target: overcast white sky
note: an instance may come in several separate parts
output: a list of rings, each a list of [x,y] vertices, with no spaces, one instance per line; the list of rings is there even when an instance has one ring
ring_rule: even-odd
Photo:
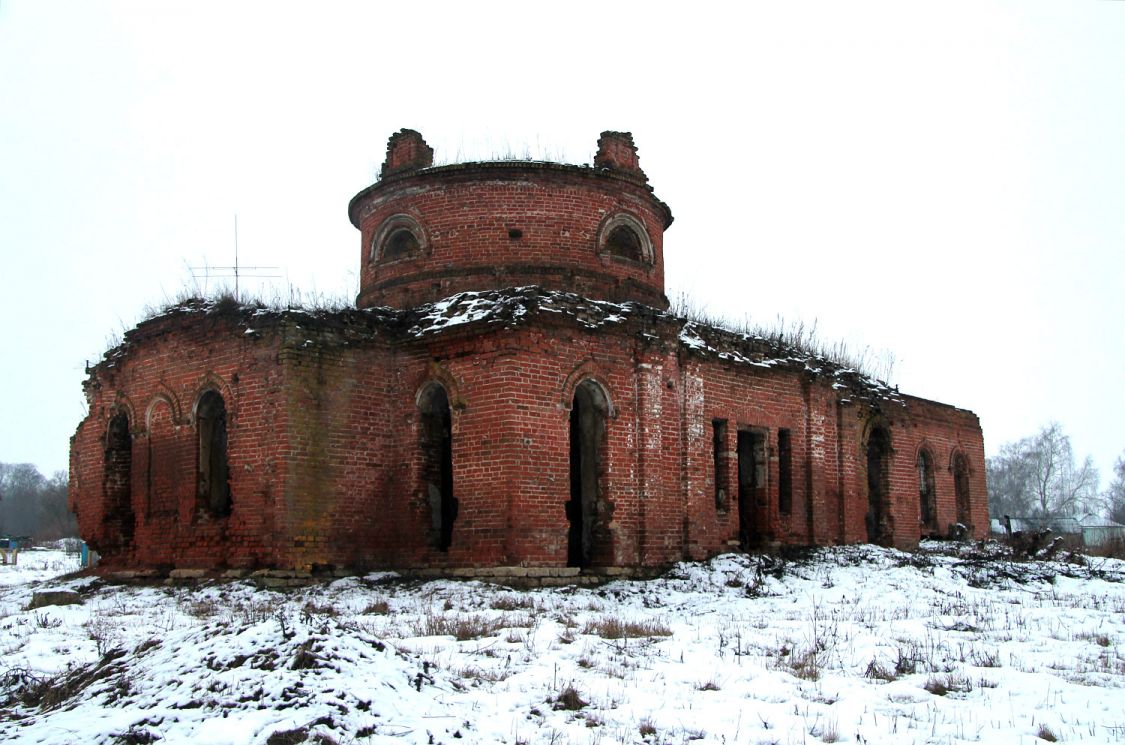
[[[988,453],[1053,419],[1063,423],[1079,455],[1092,454],[1105,475],[1125,443],[1125,2],[1115,0],[739,3],[500,3],[72,2],[0,0],[0,462],[33,462],[45,472],[66,468],[69,436],[83,416],[84,363],[99,358],[110,335],[133,325],[146,303],[158,303],[190,282],[189,266],[232,263],[234,214],[238,214],[241,263],[279,266],[283,286],[354,298],[360,243],[345,214],[349,197],[374,180],[390,133],[407,126],[421,131],[442,160],[480,159],[509,150],[589,163],[602,129],[632,130],[649,180],[677,217],[665,238],[668,295],[685,291],[711,311],[737,318],[817,321],[820,336],[895,353],[895,379],[903,391],[972,409],[981,417]]]

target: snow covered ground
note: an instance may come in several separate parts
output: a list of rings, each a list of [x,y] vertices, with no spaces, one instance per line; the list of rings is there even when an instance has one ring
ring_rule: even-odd
[[[24,743],[505,743],[946,743],[1125,742],[1125,562],[1092,559],[1085,565],[1051,562],[1020,563],[929,543],[913,555],[869,546],[823,549],[795,558],[728,555],[703,564],[680,564],[659,580],[521,592],[475,582],[399,580],[392,575],[371,575],[280,593],[239,581],[192,588],[110,586],[93,579],[44,579],[74,566],[61,552],[25,553],[18,568],[0,567],[0,741]],[[35,590],[76,589],[83,604],[27,609]]]
[[[0,586],[21,585],[53,578],[65,573],[72,572],[79,568],[79,558],[77,554],[67,554],[62,551],[52,550],[24,550],[19,553],[15,560],[15,565],[0,565]]]

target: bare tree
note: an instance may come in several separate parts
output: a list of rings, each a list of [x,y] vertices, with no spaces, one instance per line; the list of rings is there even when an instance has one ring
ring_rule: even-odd
[[[1076,515],[1093,506],[1096,501],[1099,482],[1098,474],[1091,457],[1087,456],[1081,464],[1076,467],[1070,440],[1056,421],[1041,429],[1034,439],[1034,447],[1031,453],[1033,459],[1034,493],[1038,513],[1046,515]]]
[[[1114,478],[1107,489],[1103,496],[1106,504],[1109,518],[1119,523],[1125,524],[1125,452],[1116,461],[1114,467]]]
[[[1019,441],[1006,443],[1000,447],[999,455],[986,459],[986,472],[988,483],[990,515],[997,518],[1005,515],[1016,516],[1030,515],[1033,511],[1032,480],[1032,468],[1030,459],[1026,455],[1031,445],[1031,438],[1025,438]]]
[[[1098,493],[1099,475],[1091,457],[1087,456],[1080,464],[1076,464],[1070,440],[1057,422],[1051,422],[1033,436],[1002,446],[999,456],[987,460],[991,510],[994,516],[1005,515],[1078,516],[1097,507],[1100,501]]]

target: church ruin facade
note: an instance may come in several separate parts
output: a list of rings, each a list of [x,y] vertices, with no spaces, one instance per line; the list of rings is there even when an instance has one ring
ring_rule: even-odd
[[[360,234],[360,290],[355,309],[336,311],[274,310],[230,301],[186,302],[138,325],[90,371],[85,386],[90,410],[72,440],[70,497],[84,538],[100,552],[104,568],[174,570],[375,569],[553,578],[644,570],[740,548],[870,542],[907,547],[952,530],[983,537],[988,527],[982,432],[973,412],[909,396],[851,370],[772,340],[733,333],[669,314],[664,289],[663,235],[673,216],[651,190],[629,133],[603,132],[593,167],[518,161],[432,165],[432,151],[416,131],[392,135],[379,181],[352,198],[348,215]]]

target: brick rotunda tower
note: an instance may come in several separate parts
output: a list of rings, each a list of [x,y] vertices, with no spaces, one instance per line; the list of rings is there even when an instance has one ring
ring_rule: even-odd
[[[349,204],[349,219],[362,233],[361,276],[358,307],[389,306],[406,309],[468,290],[490,290],[530,285],[618,302],[634,301],[663,310],[669,305],[664,292],[662,238],[673,217],[668,207],[654,196],[629,133],[603,131],[592,167],[530,161],[479,162],[433,166],[433,151],[416,131],[405,129],[391,136],[379,181],[358,193]]]

